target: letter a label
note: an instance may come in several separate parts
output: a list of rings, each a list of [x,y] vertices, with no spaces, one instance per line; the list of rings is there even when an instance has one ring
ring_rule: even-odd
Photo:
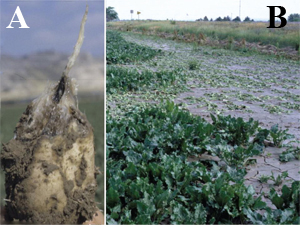
[[[15,28],[10,25],[14,22],[19,22],[21,26],[18,28],[31,28],[29,27],[28,27],[23,16],[21,11],[19,7],[18,5],[13,16],[10,23],[6,28]],[[14,21],[14,19],[16,15],[17,15],[17,16],[19,20]]]

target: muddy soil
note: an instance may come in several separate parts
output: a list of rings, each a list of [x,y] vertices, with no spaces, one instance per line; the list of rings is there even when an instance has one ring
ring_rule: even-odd
[[[38,98],[29,104],[16,126],[14,138],[3,146],[1,153],[1,163],[5,172],[6,208],[5,220],[10,221],[17,220],[35,224],[78,224],[91,219],[96,210],[95,200],[96,182],[95,178],[93,129],[86,117],[77,107],[76,90],[74,81],[67,77],[63,77],[57,85],[51,86]]]
[[[185,68],[183,74],[189,77],[185,88],[190,89],[174,96],[172,100],[181,105],[193,114],[198,115],[211,122],[210,114],[217,114],[230,115],[234,117],[241,117],[246,120],[252,118],[259,121],[261,127],[270,129],[273,125],[278,124],[281,130],[288,129],[288,133],[292,134],[296,137],[288,141],[297,141],[293,144],[299,147],[300,135],[300,71],[299,62],[287,59],[279,59],[275,56],[269,56],[257,54],[250,54],[204,46],[197,46],[153,37],[137,35],[129,32],[122,34],[128,41],[158,49],[162,49],[166,55],[146,62],[139,63],[138,68],[150,69],[155,71],[161,69]],[[270,206],[271,204],[267,197],[271,186],[280,191],[284,184],[288,185],[293,181],[300,180],[299,170],[300,166],[299,160],[295,159],[288,162],[279,162],[279,156],[286,148],[269,146],[264,151],[262,155],[255,157],[256,163],[247,167],[248,173],[245,178],[246,184],[253,185],[258,195],[265,193],[265,200]],[[258,179],[263,175],[276,176],[288,171],[288,176],[281,185],[275,186],[273,182],[261,183]],[[194,70],[189,70],[189,62],[197,60],[199,68]],[[147,98],[140,96],[132,100],[148,102]],[[111,106],[117,106],[121,102],[113,101]],[[131,97],[127,94],[126,98]]]

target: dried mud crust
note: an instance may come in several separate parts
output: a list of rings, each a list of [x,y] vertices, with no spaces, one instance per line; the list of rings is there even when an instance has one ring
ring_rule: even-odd
[[[33,113],[34,106],[30,104],[25,111],[16,127],[15,134],[15,138],[2,146],[1,159],[2,166],[6,173],[5,179],[6,199],[6,220],[11,220],[16,219],[38,224],[46,223],[49,224],[59,224],[63,223],[72,224],[82,223],[87,220],[91,219],[96,210],[96,206],[94,201],[96,188],[94,163],[89,160],[94,157],[93,136],[93,130],[84,114],[71,105],[66,112],[68,116],[60,117],[65,114],[61,112],[64,105],[52,103],[54,110],[44,109],[42,120]],[[33,128],[30,124],[34,124]]]

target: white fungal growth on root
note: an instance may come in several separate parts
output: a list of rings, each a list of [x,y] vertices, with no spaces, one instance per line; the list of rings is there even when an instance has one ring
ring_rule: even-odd
[[[69,78],[68,75],[76,60],[80,52],[81,47],[84,39],[84,29],[87,18],[88,10],[88,6],[87,4],[84,16],[83,16],[80,28],[78,39],[74,47],[74,50],[72,54],[69,58],[68,62],[63,72],[62,77],[65,77],[65,84],[64,93],[60,93],[61,97],[58,102],[54,102],[53,98],[60,82],[56,85],[49,85],[43,93],[36,99],[32,103],[32,111],[29,119],[27,120],[31,122],[27,124],[28,128],[41,127],[45,127],[51,118],[52,112],[57,111],[60,115],[60,119],[66,121],[70,118],[69,107],[78,108],[77,94],[78,90],[78,86],[76,80],[73,78]],[[38,131],[40,132],[36,132],[37,137],[44,131],[42,130]],[[60,134],[61,130],[57,129],[56,134]],[[28,133],[25,138],[32,138]],[[18,137],[17,133],[14,138]]]

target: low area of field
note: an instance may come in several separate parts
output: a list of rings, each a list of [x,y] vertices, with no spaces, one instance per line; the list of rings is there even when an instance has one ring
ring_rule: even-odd
[[[299,164],[300,78],[299,61],[252,51],[238,51],[169,39],[129,32],[119,32],[107,30],[107,70],[106,79],[107,103],[107,221],[111,223],[170,224],[236,223],[273,224],[299,223]],[[122,23],[108,23],[108,29],[119,27]],[[154,22],[143,22],[151,24],[148,29],[156,29]],[[141,23],[137,22],[131,24],[136,30]],[[172,26],[168,20],[166,26]]]

